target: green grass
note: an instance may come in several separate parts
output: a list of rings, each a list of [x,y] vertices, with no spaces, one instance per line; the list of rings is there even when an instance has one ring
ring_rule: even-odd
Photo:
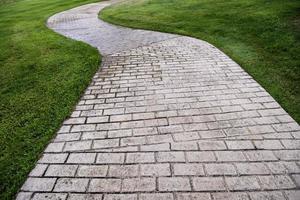
[[[45,26],[46,19],[53,14],[79,5],[97,1],[94,0],[1,0],[0,5],[0,126],[0,199],[12,199],[24,181],[28,173],[33,167],[40,154],[60,126],[62,122],[70,113],[99,66],[100,59],[97,50],[85,44],[68,39],[53,32]]]
[[[236,61],[264,87],[292,116],[296,121],[300,122],[300,14],[300,0],[184,0],[139,0],[114,6],[104,10],[101,14],[101,18],[109,22],[130,27],[155,30],[166,32],[177,33],[194,37],[208,41],[218,47]]]

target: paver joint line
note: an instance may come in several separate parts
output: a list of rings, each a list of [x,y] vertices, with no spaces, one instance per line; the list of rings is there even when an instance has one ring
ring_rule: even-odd
[[[98,12],[104,8],[119,1],[106,1],[82,6],[56,14],[48,19],[48,27],[63,35],[89,44],[99,49],[103,57],[101,66],[70,117],[65,121],[55,137],[47,147],[18,194],[17,199],[59,199],[63,200],[86,199],[138,199],[142,200],[153,199],[179,200],[184,199],[231,199],[255,200],[260,199],[298,200],[300,196],[300,127],[262,87],[237,64],[218,49],[206,42],[188,37],[150,31],[131,29],[112,25],[98,19]]]

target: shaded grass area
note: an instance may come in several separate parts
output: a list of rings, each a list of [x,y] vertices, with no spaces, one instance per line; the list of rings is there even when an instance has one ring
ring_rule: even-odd
[[[300,120],[300,14],[300,0],[185,0],[135,0],[110,7],[101,12],[101,18],[107,21],[115,24],[137,28],[148,29],[181,34],[190,36],[205,40],[218,47],[237,62],[265,88],[289,113],[299,124]]]
[[[46,145],[55,133],[64,119],[68,116],[99,66],[100,58],[97,50],[85,44],[68,39],[53,32],[45,26],[46,20],[52,14],[78,5],[97,1],[95,0],[12,0],[2,0],[0,6],[0,105],[0,199],[12,199],[14,195],[22,184]]]

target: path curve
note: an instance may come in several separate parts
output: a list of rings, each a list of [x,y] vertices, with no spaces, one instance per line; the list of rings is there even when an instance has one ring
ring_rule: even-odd
[[[82,6],[63,12],[57,14],[49,18],[47,23],[48,27],[63,35],[89,44],[94,47],[98,48],[102,55],[106,55],[119,52],[125,50],[127,50],[142,46],[146,46],[156,42],[164,41],[165,40],[178,37],[179,36],[165,33],[160,33],[152,31],[140,30],[133,29],[112,25],[103,21],[98,18],[98,13],[104,8],[119,1],[104,1],[106,2],[94,3]]]
[[[109,24],[98,19],[98,11],[115,2],[107,1],[78,7],[49,17],[48,26],[57,32],[68,37],[85,42],[99,49],[103,57],[102,65],[76,107],[70,118],[65,121],[55,137],[47,147],[42,156],[21,189],[17,199],[66,199],[70,200],[81,199],[130,199],[151,200],[155,199],[178,200],[187,199],[224,200],[241,199],[245,200],[270,199],[296,200],[300,195],[300,127],[261,86],[238,65],[218,49],[206,42],[188,37],[150,31],[130,29]]]

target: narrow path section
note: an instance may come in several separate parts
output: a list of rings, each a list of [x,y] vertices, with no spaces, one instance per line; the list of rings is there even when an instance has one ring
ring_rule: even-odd
[[[76,107],[71,117],[64,122],[57,135],[48,146],[21,189],[17,199],[59,199],[66,200],[89,199],[110,200],[114,199],[167,200],[197,199],[202,200],[232,200],[236,199],[253,200],[275,199],[280,200],[300,200],[300,127],[261,86],[238,65],[218,49],[203,41],[181,36],[119,27],[105,23],[97,18],[97,12],[112,3],[103,2],[83,6],[57,14],[49,19],[48,26],[61,34],[87,43],[98,48],[104,56],[102,65]]]
[[[106,55],[130,49],[173,38],[178,37],[178,36],[170,34],[154,32],[153,31],[137,30],[117,26],[109,24],[103,21],[98,19],[98,13],[104,8],[119,1],[105,1],[105,2],[90,4],[86,5],[57,14],[49,18],[48,23],[48,27],[63,35],[70,37],[77,40],[83,41],[89,44],[94,47],[98,48],[102,55]]]

